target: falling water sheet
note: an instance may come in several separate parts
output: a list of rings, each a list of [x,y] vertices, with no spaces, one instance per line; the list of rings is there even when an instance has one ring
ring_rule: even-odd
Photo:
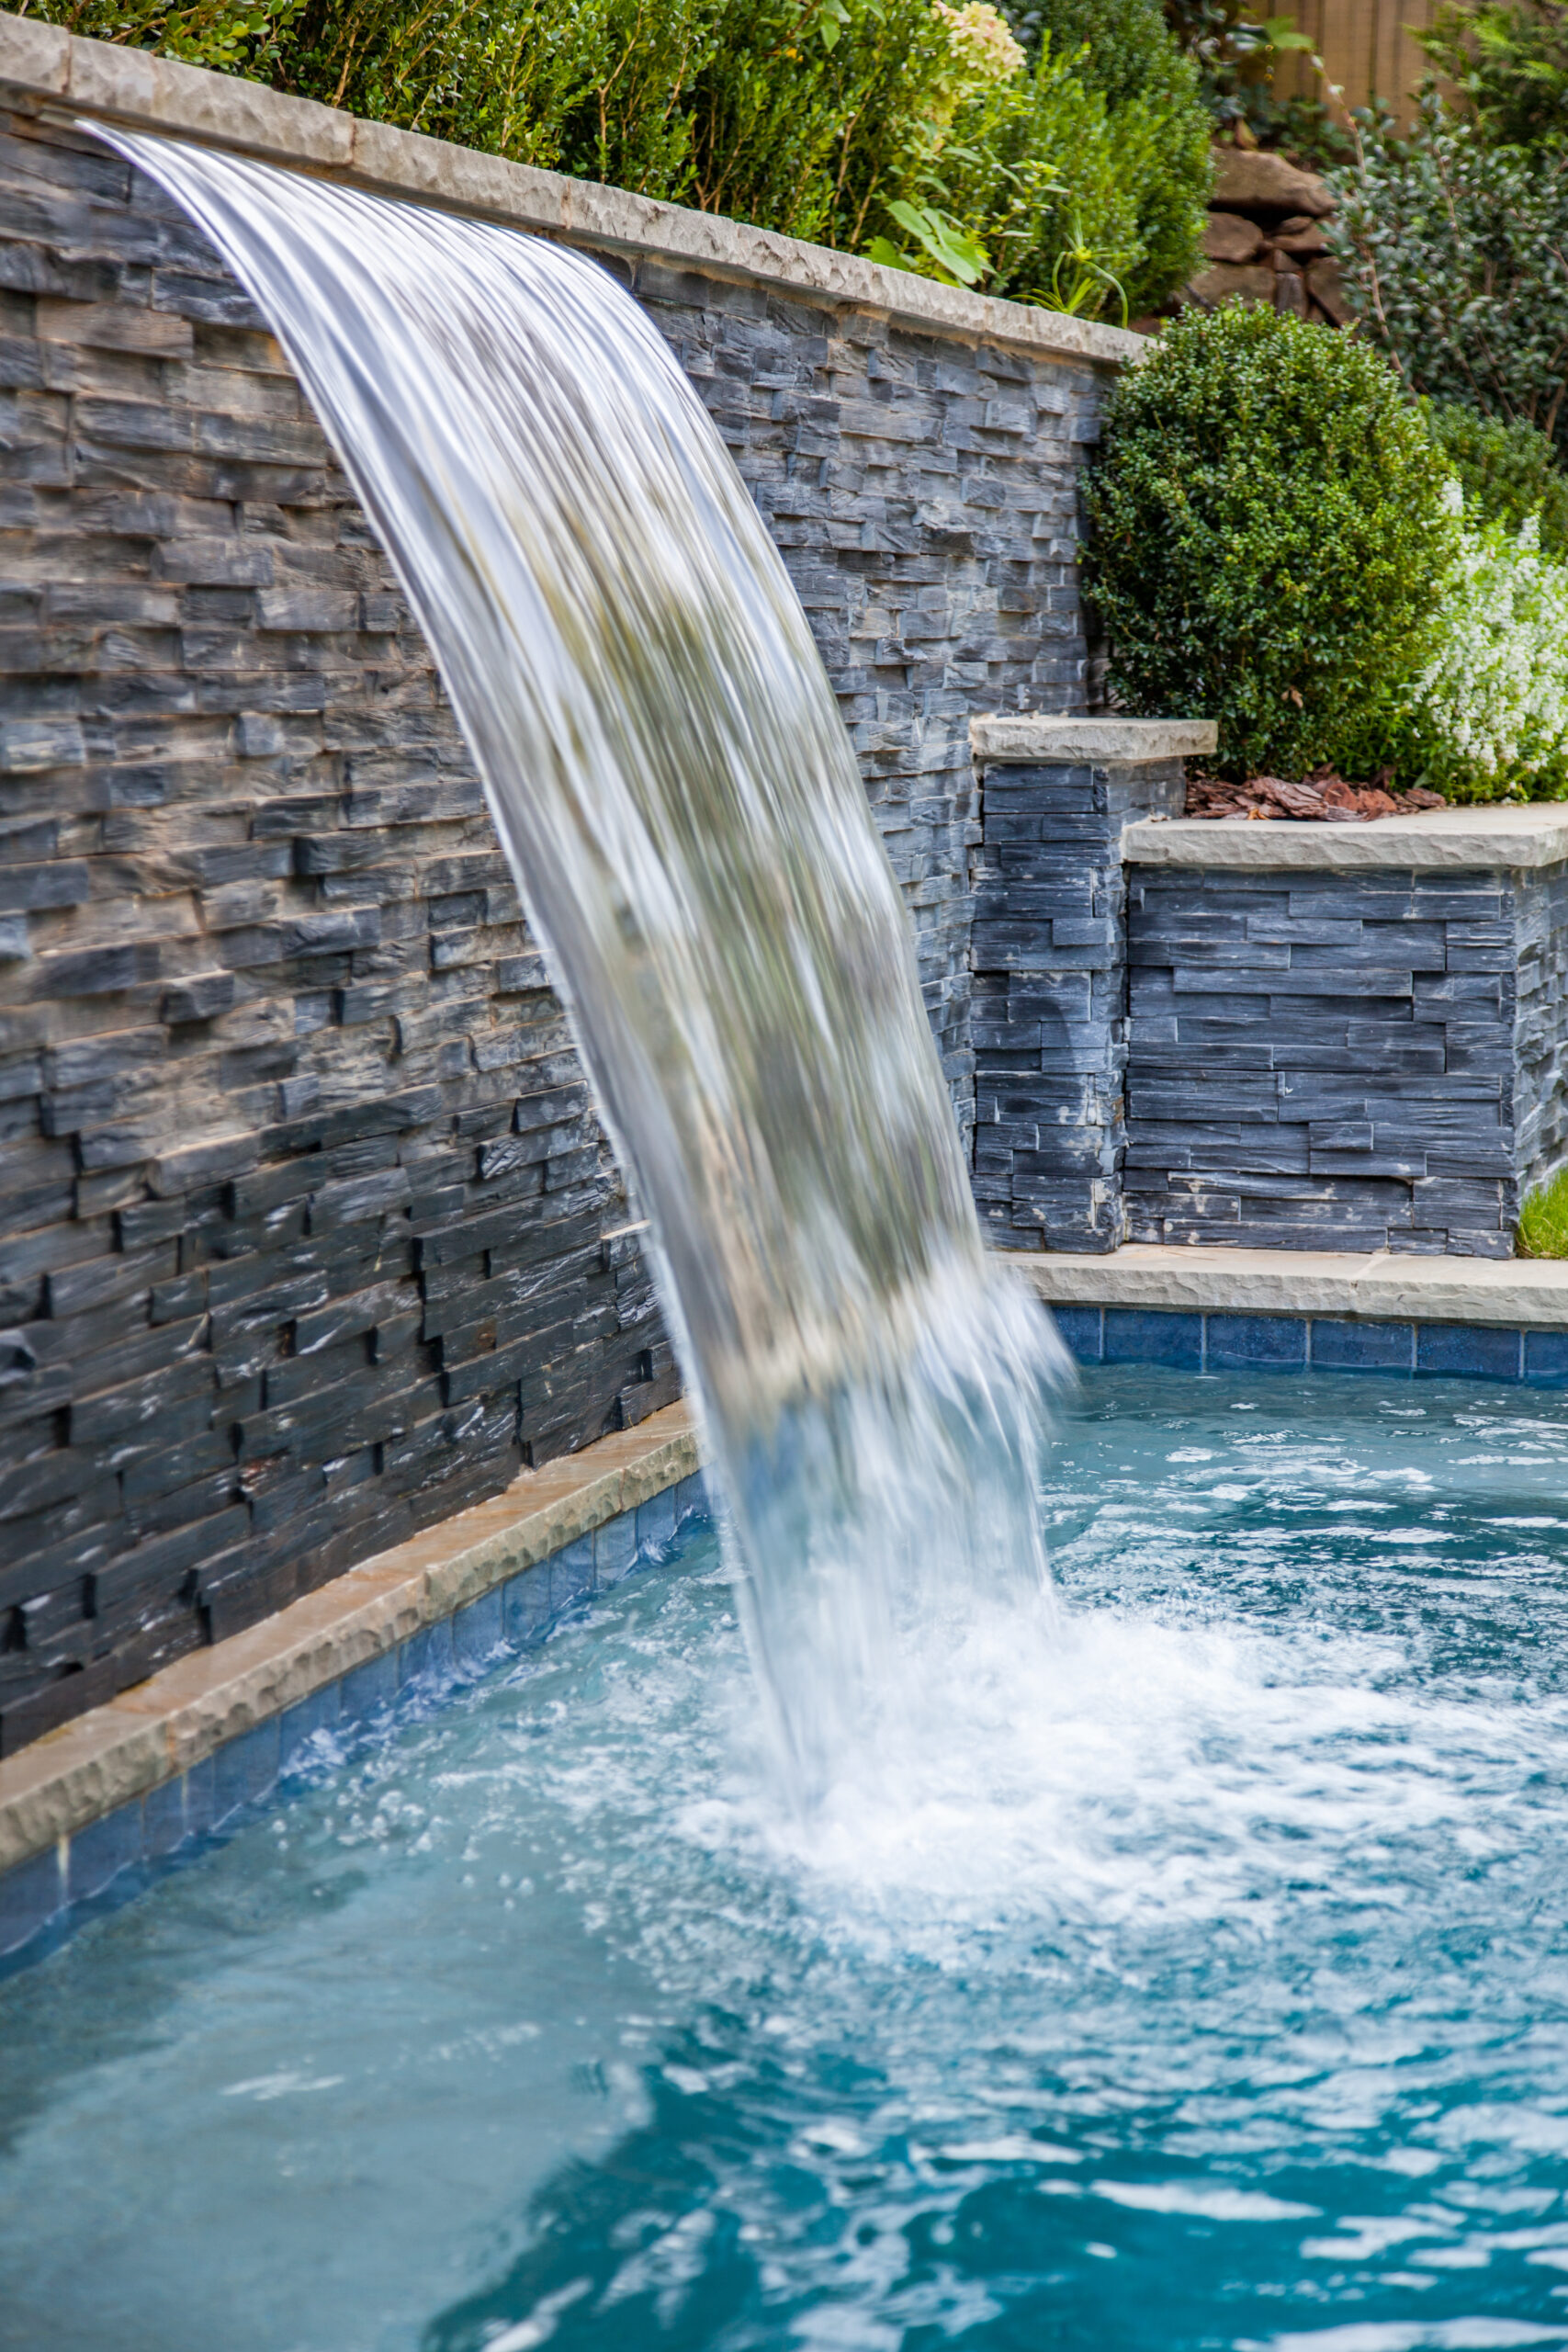
[[[596,262],[550,242],[154,137],[87,126],[151,175],[200,224],[271,322],[389,554],[437,661],[534,926],[543,939],[613,1139],[651,1227],[661,1300],[728,1501],[730,1562],[778,1757],[801,1796],[822,1786],[844,1734],[891,1696],[896,1625],[997,1593],[1048,1603],[1036,1493],[1044,1386],[1064,1360],[1043,1311],[987,1266],[958,1136],[919,988],[908,922],[826,674],[795,593],[719,435],[651,322]]]

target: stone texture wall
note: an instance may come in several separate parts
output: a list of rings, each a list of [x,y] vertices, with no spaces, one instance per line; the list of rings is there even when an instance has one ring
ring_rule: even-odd
[[[181,215],[94,141],[24,116],[0,116],[0,522],[6,552],[0,664],[0,1747],[12,1748],[203,1641],[235,1629],[538,1462],[663,1402],[674,1379],[619,1181],[424,646],[263,322]],[[968,859],[980,835],[965,726],[972,711],[1081,707],[1088,672],[1075,581],[1075,470],[1099,406],[1095,372],[910,330],[764,286],[682,274],[642,262],[632,281],[703,393],[784,549],[818,634],[918,930],[922,979],[961,1120],[973,1115]]]
[[[1568,1160],[1568,867],[1550,867],[1543,874],[1515,876],[1515,932],[1517,964],[1515,1069],[1516,1162],[1521,1196],[1552,1178]]]
[[[1128,885],[1132,1041],[1127,1069],[1126,1235],[1133,1240],[1464,1254],[1510,1257],[1522,1175],[1562,1148],[1565,1127],[1560,1064],[1568,887],[1562,868],[1547,873],[1280,873],[1132,867]]]
[[[1128,1034],[1126,888],[1120,841],[1124,823],[1148,815],[1179,815],[1185,794],[1184,762],[1177,759],[1133,765],[995,764],[983,769],[983,842],[976,873],[974,1035],[976,1068],[976,1195],[991,1238],[999,1248],[1111,1251],[1125,1238],[1122,1183],[1126,1142],[1123,1102]]]

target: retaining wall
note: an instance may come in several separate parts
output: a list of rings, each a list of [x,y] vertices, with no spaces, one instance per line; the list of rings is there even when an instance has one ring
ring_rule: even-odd
[[[1365,825],[1192,821],[1180,818],[1178,750],[1197,749],[1173,723],[1021,718],[975,727],[987,814],[984,912],[975,936],[986,1023],[975,1032],[986,1059],[976,1158],[976,1189],[1004,1245],[1097,1252],[1142,1244],[1511,1258],[1522,1198],[1568,1160],[1568,820],[1554,807],[1438,810]]]
[[[1142,825],[1128,831],[1130,999],[1125,1207],[1131,1239],[1510,1258],[1522,1197],[1562,1164],[1568,1112],[1563,977],[1568,959],[1568,827],[1552,809],[1451,811],[1367,828],[1178,826],[1156,842]],[[1353,853],[1331,837],[1356,832]]]
[[[915,922],[924,989],[961,1124],[973,1119],[969,859],[980,831],[966,729],[972,711],[1082,705],[1089,679],[1076,584],[1076,469],[1095,425],[1102,376],[1137,341],[350,119],[249,85],[0,16],[0,376],[6,582],[0,640],[0,1750],[8,1750],[549,1458],[641,1418],[676,1384],[623,1190],[423,642],[265,325],[182,213],[73,123],[82,112],[197,137],[572,238],[607,261],[666,334],[736,456],[802,593]]]

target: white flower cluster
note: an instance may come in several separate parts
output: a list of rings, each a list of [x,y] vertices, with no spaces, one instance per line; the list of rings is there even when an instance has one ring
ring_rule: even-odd
[[[1568,759],[1568,568],[1540,553],[1539,517],[1529,517],[1515,535],[1502,522],[1462,527],[1463,498],[1458,483],[1449,484],[1450,509],[1462,517],[1459,558],[1439,611],[1438,652],[1413,686],[1412,710],[1420,731],[1447,760],[1496,782],[1522,787]]]
[[[935,0],[934,14],[945,26],[950,45],[964,85],[982,86],[1010,81],[1027,63],[1025,52],[1014,38],[1002,14],[985,0],[967,0],[966,6],[946,6],[946,0]]]

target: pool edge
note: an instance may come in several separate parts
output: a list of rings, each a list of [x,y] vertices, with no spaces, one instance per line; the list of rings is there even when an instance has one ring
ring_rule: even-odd
[[[1568,1262],[1156,1244],[1130,1244],[1107,1254],[997,1252],[1054,1311],[1068,1351],[1082,1363],[1143,1363],[1192,1371],[1374,1372],[1392,1376],[1455,1377],[1547,1387],[1568,1384]]]
[[[94,1897],[130,1864],[161,1857],[264,1793],[310,1732],[365,1714],[400,1686],[447,1659],[474,1661],[539,1636],[561,1607],[611,1584],[671,1544],[680,1521],[705,1507],[696,1432],[689,1405],[679,1401],[642,1423],[518,1478],[507,1490],[374,1557],[249,1629],[187,1657],[0,1762],[0,1960],[17,1954],[74,1906]]]

